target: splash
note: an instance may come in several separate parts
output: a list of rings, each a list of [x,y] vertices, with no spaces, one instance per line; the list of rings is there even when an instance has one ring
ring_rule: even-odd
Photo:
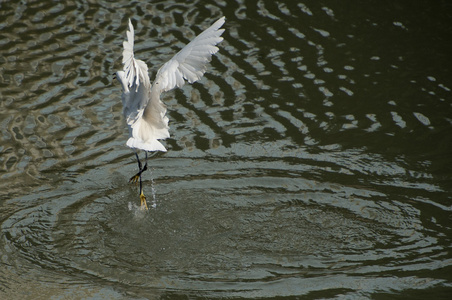
[[[152,203],[149,207],[155,209],[157,206],[156,196],[156,192],[154,180],[152,170],[151,168],[149,171],[150,172],[151,180],[151,187],[152,199]]]
[[[147,210],[143,207],[138,205],[137,204],[132,202],[128,202],[128,210],[132,212],[135,218],[139,218],[140,219],[144,217],[146,213]]]
[[[157,201],[156,194],[155,184],[153,176],[152,169],[148,169],[151,177],[150,182],[151,180],[151,195],[147,200],[151,197],[151,203],[147,202],[148,209],[156,209],[157,205]],[[147,210],[144,206],[138,205],[134,202],[128,202],[128,210],[134,212],[135,217],[143,217]]]

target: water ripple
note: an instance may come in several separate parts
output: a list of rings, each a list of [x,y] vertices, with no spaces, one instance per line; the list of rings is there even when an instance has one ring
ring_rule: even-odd
[[[451,56],[446,46],[452,29],[443,3],[406,7],[402,5],[345,5],[258,0],[246,1],[144,3],[120,1],[54,3],[50,1],[3,3],[1,12],[0,55],[0,220],[1,230],[0,249],[2,292],[10,299],[22,299],[39,291],[46,298],[71,296],[119,299],[181,296],[215,298],[226,297],[253,298],[316,295],[320,298],[409,296],[427,295],[439,298],[451,287],[450,268],[450,158],[451,100],[450,71],[443,63]],[[224,39],[203,80],[162,96],[170,117],[171,137],[164,142],[170,151],[152,156],[145,179],[145,194],[156,206],[148,212],[137,211],[138,192],[127,180],[136,170],[133,152],[125,146],[127,133],[121,111],[120,89],[111,74],[121,67],[121,49],[129,16],[136,27],[136,55],[155,70],[215,19],[225,14],[227,20]]]

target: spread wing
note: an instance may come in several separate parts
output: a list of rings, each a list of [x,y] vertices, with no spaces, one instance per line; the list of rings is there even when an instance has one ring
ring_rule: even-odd
[[[137,89],[141,83],[150,85],[149,84],[148,68],[145,62],[135,59],[133,50],[134,46],[134,29],[130,19],[129,20],[129,31],[127,31],[127,41],[123,41],[123,57],[122,61],[126,79],[127,85],[130,89],[135,83]]]
[[[222,17],[200,34],[160,68],[157,73],[153,88],[157,89],[161,92],[169,91],[175,87],[182,87],[186,79],[190,84],[200,79],[206,71],[207,63],[211,61],[211,56],[219,50],[216,45],[224,39],[221,36],[225,29],[219,29],[225,23],[225,17]]]

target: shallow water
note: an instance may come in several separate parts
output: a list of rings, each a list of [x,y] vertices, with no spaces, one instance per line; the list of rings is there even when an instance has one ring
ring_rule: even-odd
[[[144,2],[90,2],[11,1],[0,4],[0,165],[0,298],[14,299],[83,298],[93,299],[194,298],[250,298],[281,297],[311,299],[352,298],[446,298],[452,290],[452,204],[452,134],[451,5],[446,1],[421,1],[413,5],[380,1],[324,3],[316,1],[197,1],[190,3],[170,1]],[[202,81],[165,94],[172,136],[164,142],[169,151],[149,158],[151,170],[144,175],[145,192],[154,208],[140,212],[138,190],[127,179],[137,171],[134,153],[125,146],[127,131],[121,110],[120,87],[111,75],[121,67],[122,45],[130,16],[136,28],[136,56],[146,62],[154,72],[187,42],[222,15],[226,16],[224,41]]]

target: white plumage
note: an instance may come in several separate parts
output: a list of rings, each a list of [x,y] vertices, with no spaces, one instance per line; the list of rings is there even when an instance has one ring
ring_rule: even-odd
[[[159,140],[169,138],[168,118],[166,116],[166,107],[160,99],[160,94],[176,87],[182,87],[186,80],[190,83],[197,81],[205,74],[207,63],[211,60],[211,56],[219,50],[216,45],[224,39],[220,36],[225,30],[219,28],[226,22],[223,16],[188,44],[158,70],[155,80],[151,86],[148,71],[148,67],[143,61],[135,59],[133,50],[134,44],[134,29],[129,19],[129,31],[127,31],[127,40],[123,44],[123,70],[116,73],[118,80],[121,84],[123,89],[122,97],[123,111],[129,130],[129,138],[126,146],[147,151],[167,151]]]

